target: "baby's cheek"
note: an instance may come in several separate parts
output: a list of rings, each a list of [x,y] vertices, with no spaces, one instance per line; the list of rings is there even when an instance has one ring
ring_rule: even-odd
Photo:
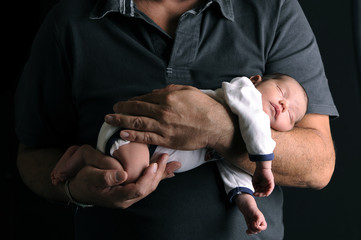
[[[291,130],[293,128],[287,119],[284,118],[280,116],[272,123],[274,124],[271,124],[271,127],[275,130],[280,131],[282,132]]]

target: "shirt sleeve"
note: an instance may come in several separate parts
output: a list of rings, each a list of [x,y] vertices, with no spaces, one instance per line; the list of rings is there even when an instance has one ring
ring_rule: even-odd
[[[220,160],[222,161],[216,161],[217,165],[218,168],[223,181],[225,190],[227,194],[228,198],[231,203],[233,202],[233,199],[236,195],[246,193],[252,195],[253,195],[254,191],[254,188],[252,182],[252,176],[248,174],[242,170],[236,167],[229,163],[225,160]]]
[[[338,112],[333,101],[329,88],[322,61],[315,37],[309,24],[297,0],[285,0],[280,10],[277,28],[274,34],[274,41],[267,55],[267,61],[265,73],[284,73],[289,75],[298,80],[305,89],[309,98],[308,113],[314,113],[330,115],[332,117],[338,117]]]
[[[16,133],[20,143],[36,147],[43,147],[61,145],[66,142],[71,142],[73,137],[76,126],[75,121],[76,116],[72,102],[70,73],[64,51],[56,36],[56,31],[57,27],[55,23],[54,17],[50,14],[41,26],[33,44],[28,61],[25,66],[17,88],[15,99],[15,115]]]

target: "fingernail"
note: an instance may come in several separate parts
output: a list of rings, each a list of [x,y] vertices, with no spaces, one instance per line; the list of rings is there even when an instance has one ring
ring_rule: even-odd
[[[122,180],[119,172],[116,172],[115,177],[116,182],[120,182]]]
[[[151,171],[154,173],[156,173],[158,168],[158,164],[157,163],[153,163],[152,165],[151,163]]]
[[[124,175],[118,172],[116,172],[115,177],[116,183],[119,183],[124,181],[124,177],[126,177]]]
[[[126,172],[120,173],[122,172],[117,171],[115,174],[115,179],[116,183],[120,183],[124,182],[127,178],[127,176]]]
[[[105,122],[112,122],[114,118],[110,115],[106,115],[105,118]]]
[[[127,132],[122,131],[120,134],[121,138],[128,138],[129,137],[129,133]]]

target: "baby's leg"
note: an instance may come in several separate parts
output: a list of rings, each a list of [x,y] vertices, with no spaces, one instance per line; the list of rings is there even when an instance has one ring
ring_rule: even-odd
[[[260,232],[266,229],[267,228],[267,224],[264,216],[260,210],[258,209],[257,204],[253,196],[252,196],[248,194],[244,193],[238,195],[234,197],[234,201],[243,215],[245,219],[248,228],[246,232],[248,234],[255,234]]]
[[[124,184],[135,182],[142,174],[145,168],[149,166],[150,160],[150,156],[148,146],[144,144],[132,142],[121,146],[113,152],[113,156],[119,161],[128,175],[128,177]]]
[[[81,148],[90,148],[92,146],[84,145],[80,147],[78,146],[73,146],[69,148],[63,155],[56,165],[51,174],[52,183],[56,185],[60,182],[63,182],[68,179],[75,175],[81,168],[87,165],[91,165],[96,164],[90,161],[97,159],[100,161],[95,165],[104,169],[112,169],[124,171],[120,163],[114,159],[108,156],[104,156],[103,154],[99,152],[99,157],[94,157],[90,158],[84,155],[84,153],[89,152]]]
[[[152,159],[156,159],[160,154],[164,154],[164,153],[168,154],[169,158],[168,157],[168,162],[174,162],[172,161],[178,162],[181,164],[181,168],[180,168],[173,172],[177,173],[184,172],[195,168],[207,162],[205,158],[207,150],[206,148],[201,149],[188,151],[182,150],[178,150],[166,148],[158,145],[152,157]]]

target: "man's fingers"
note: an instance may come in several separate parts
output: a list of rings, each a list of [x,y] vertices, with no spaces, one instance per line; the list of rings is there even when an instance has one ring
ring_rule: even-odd
[[[114,194],[115,197],[118,193],[120,199],[124,199],[120,205],[120,207],[127,207],[149,195],[149,194],[155,190],[162,178],[163,172],[164,172],[166,159],[163,158],[162,160],[155,163],[151,163],[144,171],[143,175],[138,179],[136,183],[131,183],[124,186],[115,187],[115,188],[111,190]],[[119,191],[117,194],[117,189]]]
[[[83,156],[86,160],[86,164],[89,165],[93,166],[97,168],[106,170],[107,169],[116,169],[119,171],[124,171],[123,167],[122,166],[118,160],[112,157],[105,155],[99,151],[95,149],[88,145],[88,149],[83,152]]]
[[[166,139],[156,133],[152,132],[145,132],[129,130],[128,129],[120,132],[120,137],[125,140],[131,141],[132,142],[136,142],[148,144],[158,145],[167,146],[168,143],[167,143]]]
[[[124,182],[127,178],[127,174],[125,171],[113,170],[107,170],[95,168],[90,166],[83,167],[86,168],[87,175],[92,177],[87,178],[89,185],[94,186],[101,188],[106,188],[114,186],[119,185]]]
[[[151,163],[149,167],[145,170],[143,176],[136,183],[140,185],[149,187],[151,191],[150,192],[154,191],[157,186],[158,186],[159,182],[163,179],[163,175],[165,171],[166,165],[166,163],[168,159],[168,155],[166,154],[162,154],[155,163]]]
[[[151,129],[156,131],[160,129],[160,123],[154,118],[149,117],[145,116],[134,116],[119,114],[109,114],[105,116],[105,122],[113,126],[117,126],[129,129],[142,130],[147,130]]]
[[[145,95],[136,96],[132,98],[129,99],[129,101],[136,101],[147,102],[153,104],[158,104],[163,101],[165,97],[168,92],[164,91],[162,90],[164,89],[159,89],[161,90],[154,90],[150,93],[144,94]]]
[[[127,115],[137,115],[142,112],[142,116],[147,116],[152,118],[156,118],[159,110],[159,106],[158,103],[164,98],[159,94],[154,94],[150,93],[150,94],[143,95],[139,100],[135,101],[136,100],[126,101],[120,101],[113,105],[113,110],[115,113],[119,113]]]
[[[174,91],[187,90],[195,89],[194,87],[186,85],[181,85],[171,84],[161,89],[155,89],[151,92],[156,93],[166,93]]]
[[[115,126],[120,126],[126,130],[120,131],[120,137],[125,140],[142,143],[148,144],[163,145],[167,145],[167,140],[163,136],[159,134],[163,128],[158,121],[150,118],[142,117],[124,116],[120,114],[109,114],[104,120],[109,124]]]
[[[119,172],[112,170],[103,170],[88,166],[81,170],[87,177],[88,186],[95,186],[94,190],[101,192],[109,197],[109,198],[115,200],[108,204],[111,207],[115,207],[126,208],[137,202],[147,196],[156,189],[160,181],[163,179],[167,172],[169,166],[169,172],[180,166],[176,163],[167,166],[168,154],[162,154],[157,160],[156,162],[150,164],[144,171],[143,175],[135,183],[131,183],[124,185],[120,184],[125,181],[126,177],[125,172]],[[93,176],[90,179],[89,176]]]
[[[151,163],[145,170],[142,176],[136,182],[132,192],[134,196],[129,196],[134,199],[139,200],[145,197],[155,190],[157,187],[159,183],[163,178],[163,175],[165,171],[167,159],[168,159],[168,155],[163,153],[155,163]],[[127,187],[126,185],[125,188]]]

